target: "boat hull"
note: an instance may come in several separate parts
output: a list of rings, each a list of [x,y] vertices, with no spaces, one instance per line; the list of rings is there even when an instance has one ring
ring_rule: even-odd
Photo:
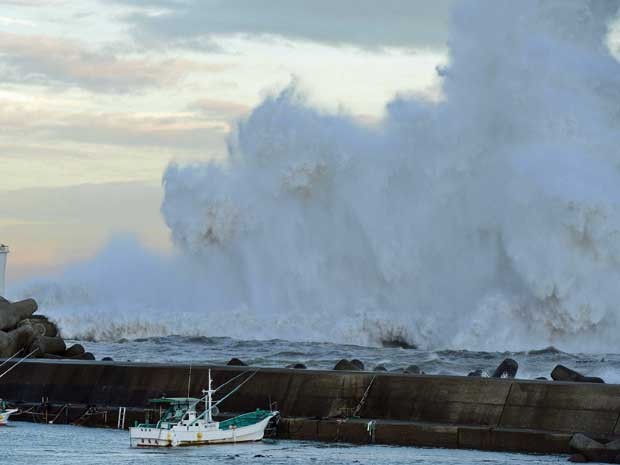
[[[19,410],[15,409],[10,409],[12,410],[6,410],[0,411],[0,426],[7,426],[8,424],[10,415],[17,412]]]
[[[275,414],[251,425],[223,430],[219,428],[217,423],[207,426],[175,426],[169,429],[139,426],[130,428],[130,442],[132,447],[172,447],[198,445],[221,444],[245,442],[255,442],[263,439],[265,430],[269,422]]]

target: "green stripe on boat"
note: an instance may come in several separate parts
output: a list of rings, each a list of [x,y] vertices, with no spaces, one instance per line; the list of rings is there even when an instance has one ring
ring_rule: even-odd
[[[248,413],[223,421],[219,423],[219,429],[224,430],[228,430],[233,426],[239,428],[255,424],[269,417],[273,412],[258,409],[254,412]]]

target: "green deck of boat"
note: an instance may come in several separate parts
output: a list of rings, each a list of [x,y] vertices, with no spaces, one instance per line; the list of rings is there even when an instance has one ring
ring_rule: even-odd
[[[223,430],[227,430],[234,426],[234,427],[239,428],[252,425],[257,423],[269,417],[273,413],[265,410],[256,410],[256,411],[248,413],[223,421],[219,423],[219,429]]]

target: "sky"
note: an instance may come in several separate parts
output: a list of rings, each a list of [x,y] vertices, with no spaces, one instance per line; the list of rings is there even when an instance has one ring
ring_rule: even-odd
[[[227,138],[261,100],[294,83],[312,104],[326,112],[345,112],[370,125],[381,119],[385,104],[397,94],[415,93],[439,98],[436,68],[447,60],[450,0],[427,1],[369,0],[96,0],[0,0],[0,242],[11,245],[8,279],[19,280],[93,255],[116,235],[133,235],[150,248],[167,253],[172,246],[159,212],[162,197],[161,176],[170,161],[225,160]]]

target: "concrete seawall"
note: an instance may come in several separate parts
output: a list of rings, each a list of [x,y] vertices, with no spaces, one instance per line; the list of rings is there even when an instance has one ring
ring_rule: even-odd
[[[353,372],[277,369],[259,369],[252,380],[222,404],[222,411],[238,413],[275,403],[283,416],[277,434],[284,438],[362,443],[373,443],[549,453],[569,452],[568,443],[573,432],[582,432],[598,438],[610,437],[620,433],[620,385],[613,385],[422,375],[407,375],[377,372]],[[34,415],[45,415],[44,421],[54,417],[74,422],[79,416],[79,423],[98,425],[115,425],[118,407],[127,407],[127,424],[158,412],[148,410],[148,399],[163,396],[186,396],[188,387],[189,365],[74,361],[31,360],[18,366],[0,381],[0,398],[20,404]],[[193,365],[191,372],[190,395],[197,396],[206,384],[208,365]],[[212,366],[216,385],[252,368]]]

